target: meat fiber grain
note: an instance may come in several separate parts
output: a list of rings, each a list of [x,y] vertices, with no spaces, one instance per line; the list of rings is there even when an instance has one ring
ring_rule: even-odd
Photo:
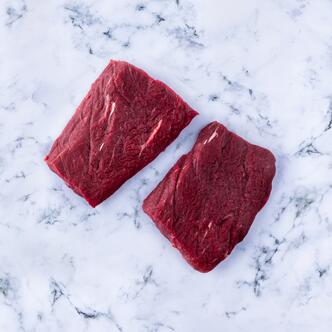
[[[161,232],[194,268],[202,272],[208,272],[229,255],[237,243],[243,240],[253,222],[256,215],[268,200],[272,185],[272,180],[275,174],[275,158],[271,152],[261,147],[251,144],[228,130],[218,122],[213,122],[201,131],[194,146],[190,152],[179,159],[159,184],[145,200],[143,204],[143,209],[152,219]]]
[[[179,134],[198,113],[194,110],[181,99],[177,94],[163,83],[152,78],[142,70],[126,62],[120,61],[111,61],[99,77],[93,84],[90,90],[61,134],[55,141],[49,153],[45,159],[50,169],[60,176],[75,192],[85,198],[90,205],[94,207],[99,204],[115,192],[123,183],[134,175],[159,155]]]

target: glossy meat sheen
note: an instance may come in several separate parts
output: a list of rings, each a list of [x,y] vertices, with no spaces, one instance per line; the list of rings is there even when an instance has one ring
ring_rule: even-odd
[[[271,152],[263,148],[249,143],[228,130],[218,122],[213,122],[201,131],[193,148],[188,154],[181,157],[155,189],[145,200],[143,204],[144,211],[150,216],[161,231],[181,253],[188,262],[196,269],[202,272],[210,271],[231,252],[235,245],[245,237],[257,213],[264,205],[268,199],[271,190],[272,180],[275,174],[275,159]]]
[[[150,162],[170,144],[198,113],[192,109],[177,95],[171,89],[161,82],[153,79],[140,69],[125,62],[119,61],[111,61],[99,78],[95,81],[90,90],[61,134],[54,143],[49,154],[45,159],[49,167],[62,178],[77,193],[82,196],[94,207],[110,196],[126,181]]]

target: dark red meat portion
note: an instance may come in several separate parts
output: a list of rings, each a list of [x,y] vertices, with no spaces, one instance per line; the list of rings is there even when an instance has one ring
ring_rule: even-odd
[[[145,200],[143,204],[144,211],[151,217],[164,236],[177,248],[188,262],[196,269],[202,272],[206,272],[212,269],[230,253],[236,244],[243,240],[253,222],[256,215],[268,199],[271,190],[272,180],[275,174],[275,159],[271,152],[261,147],[251,144],[228,130],[218,122],[213,122],[201,131],[193,148],[189,153],[181,157],[155,189]]]
[[[45,159],[49,167],[56,173],[78,194],[84,197],[93,208],[114,193],[121,185],[155,158],[177,137],[183,128],[187,126],[197,113],[192,109],[173,91],[163,83],[152,78],[139,68],[122,61],[111,61],[99,77],[93,84],[90,90],[61,134],[54,143],[50,152]]]

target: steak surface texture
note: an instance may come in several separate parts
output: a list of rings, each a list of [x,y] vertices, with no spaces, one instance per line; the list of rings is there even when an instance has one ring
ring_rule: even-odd
[[[163,235],[177,248],[192,267],[202,272],[208,272],[229,255],[237,243],[243,240],[253,222],[256,215],[268,200],[272,186],[272,181],[275,174],[275,159],[272,153],[266,149],[249,143],[240,137],[228,130],[218,122],[213,122],[201,130],[194,146],[188,154],[182,156],[170,170],[165,177],[143,202],[143,210],[150,216]]]
[[[60,135],[55,141],[49,153],[45,159],[50,169],[60,176],[75,192],[85,198],[90,205],[94,207],[99,204],[117,190],[123,183],[134,175],[160,154],[179,134],[190,122],[197,113],[179,97],[176,93],[163,83],[152,78],[142,70],[126,62],[120,61],[111,61],[93,85]]]

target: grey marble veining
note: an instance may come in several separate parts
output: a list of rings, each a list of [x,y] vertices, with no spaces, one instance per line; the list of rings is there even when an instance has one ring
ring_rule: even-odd
[[[0,312],[0,330],[8,332],[81,331],[208,332],[227,331],[330,331],[332,324],[332,82],[332,2],[328,0],[276,0],[236,1],[216,0],[70,1],[2,0],[0,6]],[[167,150],[99,207],[92,209],[45,166],[43,158],[91,84],[111,58],[127,60],[145,69],[153,76],[166,82],[189,102],[200,114]],[[258,216],[248,235],[227,260],[209,274],[194,272],[161,235],[141,209],[142,200],[154,188],[177,158],[190,149],[200,128],[216,119],[248,140],[271,149],[277,157],[277,174],[270,200]]]

